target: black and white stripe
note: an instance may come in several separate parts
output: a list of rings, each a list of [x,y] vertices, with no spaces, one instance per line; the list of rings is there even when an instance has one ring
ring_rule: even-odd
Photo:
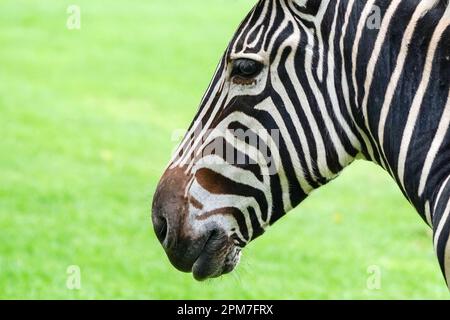
[[[243,21],[227,49],[203,98],[197,115],[169,165],[169,169],[182,168],[190,180],[186,187],[185,196],[200,204],[189,208],[189,217],[209,216],[206,220],[222,225],[241,247],[261,234],[264,230],[297,205],[312,191],[334,178],[357,157],[363,157],[384,167],[394,178],[405,195],[434,231],[434,243],[444,275],[450,281],[450,129],[450,6],[448,0],[261,0]],[[270,147],[270,156],[279,163],[275,174],[269,174],[261,159],[268,158],[244,139],[234,139],[224,134],[227,129],[251,130],[262,137],[260,142]],[[236,164],[217,152],[205,153],[205,149],[219,138],[234,149],[237,155],[249,160],[257,156],[256,163]],[[233,70],[238,60],[255,61],[264,67],[247,83],[234,79]],[[273,143],[270,136],[261,136],[263,130],[279,130],[279,143]],[[367,22],[379,13],[380,26],[370,29]],[[192,224],[206,223],[197,220],[192,218]]]

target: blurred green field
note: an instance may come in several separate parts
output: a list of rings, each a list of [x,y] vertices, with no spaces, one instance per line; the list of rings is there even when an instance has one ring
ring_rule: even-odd
[[[67,30],[66,25],[68,1],[2,0],[0,9],[0,299],[43,298],[234,299],[351,299],[450,298],[431,245],[431,232],[403,197],[397,187],[382,170],[366,162],[355,163],[338,179],[317,192],[245,250],[242,263],[233,274],[203,283],[195,283],[191,275],[179,273],[170,265],[154,235],[150,221],[150,208],[153,191],[174,147],[171,136],[174,129],[187,127],[220,57],[236,26],[254,2],[245,0],[122,0],[112,1],[76,0],[82,12],[81,30]],[[71,290],[66,286],[67,268],[73,264],[81,269],[81,290]],[[371,265],[381,270],[381,289],[371,291],[367,286]]]

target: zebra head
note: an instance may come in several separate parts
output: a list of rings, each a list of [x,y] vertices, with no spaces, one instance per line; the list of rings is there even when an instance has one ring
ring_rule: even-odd
[[[242,248],[259,236],[271,225],[306,198],[309,193],[335,177],[359,152],[359,139],[350,123],[345,101],[350,98],[335,91],[335,63],[342,63],[341,57],[335,62],[327,51],[334,52],[335,36],[328,33],[334,32],[337,16],[332,17],[325,29],[322,25],[326,9],[334,1],[300,0],[260,0],[241,24],[230,43],[203,98],[198,112],[163,176],[154,197],[152,218],[155,231],[172,264],[181,271],[190,272],[199,280],[219,276],[233,270],[239,260]]]

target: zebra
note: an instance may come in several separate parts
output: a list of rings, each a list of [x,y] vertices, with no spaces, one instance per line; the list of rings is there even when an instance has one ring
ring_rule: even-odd
[[[237,29],[216,70],[193,121],[170,162],[159,183],[153,199],[152,220],[155,232],[172,264],[179,270],[192,273],[195,279],[201,281],[231,272],[238,263],[244,247],[306,198],[310,193],[333,179],[356,159],[369,160],[384,168],[397,183],[403,194],[433,231],[433,243],[443,275],[450,289],[450,27],[450,3],[446,0],[259,0]],[[228,129],[254,133],[259,138],[257,145],[250,143],[249,135],[230,139],[226,133]],[[231,158],[209,147],[216,142],[231,148],[236,153]],[[278,131],[278,143],[272,135],[259,133]],[[274,170],[267,170],[271,161],[277,164]],[[378,27],[370,27],[378,16]],[[266,146],[267,152],[259,151],[262,145]],[[237,163],[236,158],[246,160]]]

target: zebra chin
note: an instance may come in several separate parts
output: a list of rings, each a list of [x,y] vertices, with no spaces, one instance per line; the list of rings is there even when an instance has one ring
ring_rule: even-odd
[[[240,249],[231,244],[224,232],[219,229],[214,229],[209,233],[207,237],[203,237],[199,239],[180,239],[175,248],[166,249],[166,253],[172,265],[178,270],[183,272],[192,273],[193,277],[198,281],[203,281],[210,278],[215,278],[231,272],[237,265],[240,259]]]
[[[240,259],[241,250],[230,244],[227,236],[222,232],[215,231],[206,242],[204,247],[200,254],[192,266],[192,274],[196,280],[201,281],[211,278],[215,278],[231,272],[237,265]]]
[[[189,211],[190,203],[185,191],[188,186],[190,177],[181,169],[169,169],[162,177],[154,196],[152,210],[152,220],[155,233],[171,263],[178,270],[184,272],[191,272],[196,280],[200,281],[221,276],[232,271],[240,260],[240,249],[229,235],[225,227],[214,221],[204,221],[200,220],[194,221]]]

